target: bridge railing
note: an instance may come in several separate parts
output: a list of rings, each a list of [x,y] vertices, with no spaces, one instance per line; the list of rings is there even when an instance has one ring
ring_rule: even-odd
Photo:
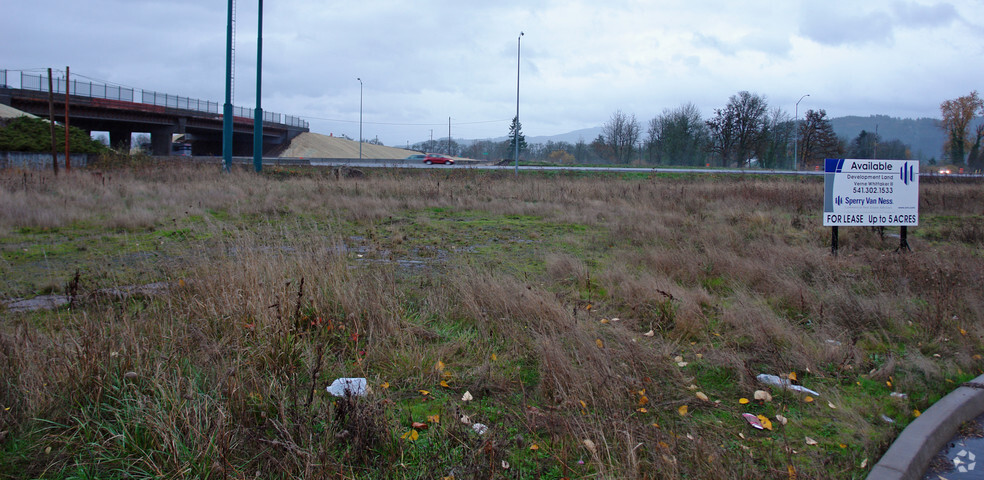
[[[218,102],[214,102],[144,90],[140,90],[140,95],[136,98],[134,89],[126,87],[108,85],[86,81],[72,80],[67,86],[64,78],[53,79],[53,93],[64,94],[68,85],[72,95],[124,101],[215,114],[222,114],[222,107]],[[43,92],[49,92],[46,75],[21,72],[20,79],[21,89]],[[303,128],[309,128],[309,123],[298,117],[273,112],[263,111],[264,122]],[[234,106],[233,116],[254,119],[254,109]],[[7,86],[7,70],[0,70],[0,85]]]
[[[219,103],[155,92],[143,90],[141,97],[141,103],[172,108],[219,114],[222,110]]]

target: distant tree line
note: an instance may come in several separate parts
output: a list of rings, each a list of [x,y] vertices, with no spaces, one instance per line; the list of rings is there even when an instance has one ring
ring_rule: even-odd
[[[711,118],[703,118],[698,108],[690,102],[673,109],[666,109],[643,124],[632,114],[618,110],[602,125],[602,133],[587,143],[583,138],[576,143],[549,141],[545,143],[528,144],[520,132],[520,158],[525,161],[577,164],[588,163],[699,166],[791,168],[794,164],[803,169],[812,169],[822,166],[824,159],[846,157],[852,158],[907,159],[912,157],[911,148],[898,139],[885,141],[877,133],[863,131],[854,139],[847,140],[837,137],[824,109],[808,110],[797,120],[779,107],[770,107],[765,97],[745,90],[731,96],[724,107],[715,110]],[[514,132],[520,127],[514,118],[509,129],[509,139],[499,142],[482,140],[464,148],[447,139],[424,142],[414,145],[414,149],[464,155],[474,158],[510,159],[514,156]],[[978,152],[984,136],[982,129],[976,143]],[[968,140],[968,152],[976,142]]]
[[[825,158],[912,159],[912,147],[898,139],[884,139],[876,132],[863,130],[853,139],[840,138],[835,133],[824,109],[808,110],[797,120],[779,107],[770,107],[765,96],[742,90],[731,97],[723,108],[715,109],[711,118],[703,118],[698,108],[691,102],[663,111],[643,124],[632,114],[617,109],[602,126],[602,133],[589,142],[582,138],[575,143],[565,142],[528,143],[516,118],[510,121],[508,139],[501,141],[485,140],[463,145],[449,138],[418,142],[411,147],[415,150],[490,160],[514,159],[517,139],[521,160],[562,164],[621,164],[785,168],[813,169],[821,167]],[[941,151],[944,162],[977,170],[984,169],[984,122],[971,129],[975,116],[984,116],[984,100],[974,91],[967,95],[942,102],[940,108],[942,119],[939,124],[946,138]]]

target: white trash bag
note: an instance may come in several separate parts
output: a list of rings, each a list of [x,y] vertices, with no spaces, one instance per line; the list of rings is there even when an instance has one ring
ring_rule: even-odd
[[[331,385],[326,388],[327,392],[335,396],[341,397],[346,395],[346,391],[352,396],[365,396],[368,390],[366,378],[347,378],[339,378],[333,381]]]

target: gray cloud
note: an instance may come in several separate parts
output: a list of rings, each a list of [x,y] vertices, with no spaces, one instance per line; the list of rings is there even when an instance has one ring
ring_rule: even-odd
[[[822,2],[809,3],[803,8],[801,14],[800,33],[806,37],[821,44],[835,46],[850,44],[864,45],[869,43],[880,44],[888,44],[892,42],[893,36],[893,23],[892,18],[887,12],[881,11],[865,13],[858,13],[854,8],[860,8],[860,4],[852,4],[852,8],[837,10]]]
[[[455,137],[485,138],[504,135],[515,111],[517,34],[522,30],[522,121],[527,135],[546,135],[601,124],[618,108],[646,119],[666,108],[693,101],[707,114],[740,89],[760,92],[779,105],[790,105],[804,93],[832,115],[886,113],[905,91],[906,108],[934,116],[940,101],[978,89],[984,66],[966,60],[982,49],[984,13],[979,0],[838,0],[763,3],[746,0],[685,1],[681,0],[501,0],[493,3],[452,0],[330,2],[311,0],[264,2],[263,109],[306,117],[316,132],[358,134],[360,76],[364,81],[365,134],[391,144],[426,139],[431,128],[446,132],[447,117],[453,117]],[[5,46],[0,68],[16,70],[70,67],[73,74],[144,89],[222,102],[224,90],[225,0],[45,0],[34,2],[8,1],[0,18],[0,44]],[[237,0],[236,104],[248,107],[254,101],[256,0]]]
[[[950,25],[961,18],[952,4],[946,3],[939,3],[932,5],[922,5],[912,2],[904,2],[900,1],[893,4],[892,10],[896,17],[902,25],[913,27],[940,27]]]

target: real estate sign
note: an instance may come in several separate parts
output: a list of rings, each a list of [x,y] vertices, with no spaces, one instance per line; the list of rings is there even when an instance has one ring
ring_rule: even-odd
[[[918,226],[918,203],[919,161],[852,159],[825,159],[825,187],[823,226]]]

